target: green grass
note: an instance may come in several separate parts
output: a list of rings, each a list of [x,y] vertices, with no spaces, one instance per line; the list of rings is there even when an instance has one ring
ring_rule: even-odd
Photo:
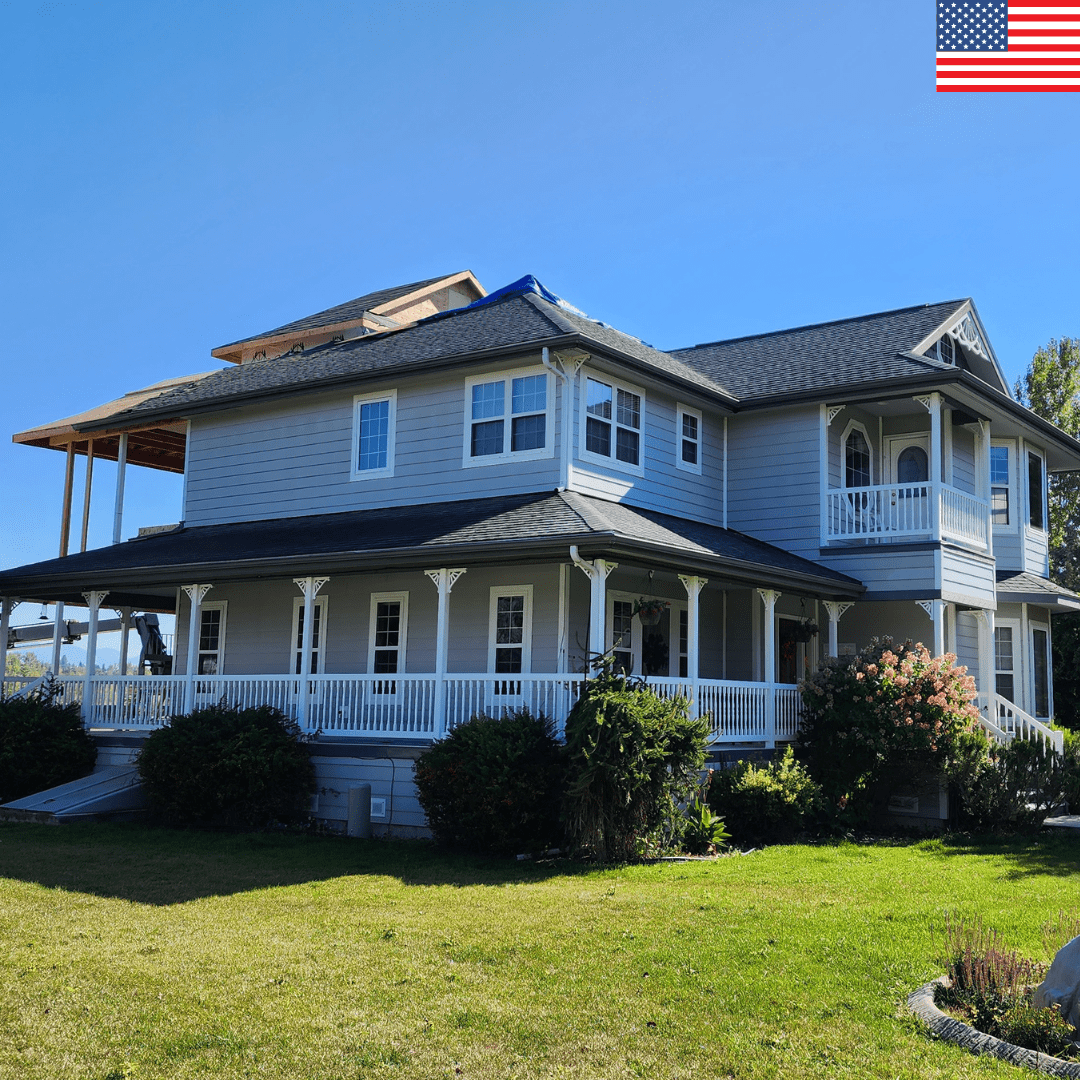
[[[1070,837],[968,846],[935,840],[908,844],[779,847],[719,861],[591,870],[565,863],[519,864],[443,856],[422,844],[164,831],[134,826],[0,826],[0,1075],[6,1078],[239,1077],[281,1078],[474,1077],[1015,1077],[1013,1068],[928,1039],[901,1007],[906,992],[942,971],[937,955],[945,910],[977,914],[1032,956],[1041,956],[1041,923],[1077,905],[1080,843]]]

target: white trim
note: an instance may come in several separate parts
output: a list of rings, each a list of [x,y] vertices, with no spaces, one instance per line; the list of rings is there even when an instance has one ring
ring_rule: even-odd
[[[933,470],[930,457],[930,432],[924,431],[883,436],[882,464],[886,474],[883,484],[899,484],[897,465],[899,455],[911,446],[917,446],[923,450],[927,458],[927,482],[933,482]]]
[[[604,647],[606,651],[614,651],[616,647],[614,636],[614,605],[616,601],[633,604],[640,596],[628,592],[607,590],[605,600],[606,619]],[[632,659],[631,674],[641,677],[643,664],[642,658],[643,628],[640,619],[632,615],[629,647],[623,644],[621,637],[618,651],[631,653]]]
[[[400,602],[399,641],[397,647],[397,674],[405,673],[407,664],[407,651],[408,611],[409,591],[388,592],[372,593],[370,597],[367,660],[367,673],[375,674],[374,664],[376,647],[376,623],[377,607],[380,602]],[[389,679],[391,673],[383,673]]]
[[[210,610],[217,610],[221,612],[221,616],[219,624],[219,647],[216,651],[217,655],[217,671],[212,674],[220,675],[225,674],[225,659],[228,600],[209,601],[203,600],[199,605],[199,621],[196,631],[196,647],[194,655],[194,662],[196,678],[203,674],[208,676],[212,673],[198,672],[200,654],[209,652],[213,650],[202,650],[199,646],[201,639],[201,625],[204,613]]]
[[[1026,683],[1024,667],[1025,648],[1020,619],[996,617],[990,639],[992,648],[993,676],[990,689],[993,693],[998,693],[996,677],[998,672],[996,641],[998,630],[1009,629],[1012,634],[1012,648],[1013,704],[1025,709],[1026,693]]]
[[[840,442],[840,462],[839,460],[841,488],[848,488],[847,477],[846,452],[846,443],[852,431],[857,429],[862,433],[867,445],[870,459],[869,466],[870,477],[868,486],[874,486],[874,444],[864,424],[860,421],[853,419],[848,422],[843,432]]]
[[[391,389],[386,391],[353,396],[353,425],[352,430],[350,480],[365,480],[393,476],[395,463],[397,389]],[[361,470],[358,466],[360,429],[360,410],[363,405],[381,401],[388,401],[387,462],[383,468]]]
[[[555,409],[553,399],[556,395],[550,372],[541,365],[469,377],[465,380],[464,403],[463,467],[478,467],[514,461],[533,460],[553,457],[555,441]],[[543,415],[545,424],[544,446],[527,450],[512,451],[511,446],[513,419],[513,380],[543,375],[545,382],[545,409],[541,412],[525,412],[523,416]],[[489,417],[488,421],[503,420],[503,449],[501,453],[474,457],[471,453],[473,424],[486,422],[482,419],[474,421],[472,414],[472,390],[475,385],[500,383],[504,385],[503,410],[501,417]]]
[[[313,610],[319,608],[318,624],[320,631],[320,638],[318,644],[312,641],[312,652],[317,661],[315,674],[323,674],[325,670],[325,659],[328,624],[328,595],[320,595],[313,598]],[[302,674],[295,671],[299,653],[303,651],[301,645],[296,645],[300,629],[299,624],[300,614],[305,602],[305,596],[294,596],[290,643],[290,674]]]
[[[521,670],[517,673],[498,673],[501,675],[526,674],[531,672],[532,627],[533,605],[533,584],[524,585],[492,586],[489,591],[488,664],[488,673],[496,673],[496,649],[497,607],[499,598],[523,596],[523,623],[521,648]]]
[[[1028,617],[1027,649],[1029,658],[1030,678],[1030,714],[1041,720],[1049,720],[1053,715],[1052,678],[1052,668],[1053,664],[1051,634],[1049,621],[1045,622],[1034,620]],[[1048,712],[1044,714],[1037,713],[1037,690],[1035,680],[1035,644],[1034,635],[1037,630],[1046,633],[1046,654],[1047,698]]]
[[[580,395],[578,437],[578,455],[581,460],[642,477],[645,472],[647,399],[643,389],[601,372],[590,373],[583,369],[579,377],[584,382]],[[600,420],[611,425],[611,456],[603,456],[587,449],[588,411],[588,397],[587,382],[591,380],[611,388],[615,413],[610,420]],[[627,430],[636,430],[639,437],[637,466],[616,458],[617,438],[617,394],[619,390],[635,395],[640,401],[639,410],[640,426],[637,430],[621,425]]]
[[[1008,450],[1008,492],[1010,519],[1008,524],[993,523],[993,484],[988,476],[988,482],[991,520],[993,529],[999,532],[1017,533],[1020,521],[1017,474],[1019,454],[1016,439],[992,439],[990,444],[991,448],[990,458],[992,463],[992,452],[994,448],[1003,447]]]
[[[678,469],[698,475],[702,475],[703,441],[703,418],[700,410],[677,403],[675,415],[675,464]],[[696,420],[697,428],[696,438],[692,440],[696,447],[697,453],[697,463],[688,463],[683,458],[683,415],[692,417]]]
[[[1047,537],[1049,533],[1049,515],[1046,458],[1045,452],[1025,441],[1024,448],[1024,461],[1022,466],[1024,490],[1024,522],[1025,530],[1035,533],[1040,533]],[[1035,456],[1040,461],[1041,495],[1043,526],[1032,526],[1030,519],[1030,500],[1031,496],[1029,479],[1028,460],[1029,455]]]

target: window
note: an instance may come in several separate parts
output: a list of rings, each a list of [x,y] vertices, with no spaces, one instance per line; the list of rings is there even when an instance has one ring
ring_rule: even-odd
[[[676,464],[678,468],[699,474],[702,470],[701,457],[701,434],[702,418],[700,412],[678,405],[676,412],[677,429],[676,434]]]
[[[1049,690],[1049,672],[1050,668],[1049,639],[1048,629],[1032,627],[1032,649],[1034,692],[1034,713],[1037,719],[1050,717]]]
[[[1028,456],[1028,486],[1029,508],[1029,523],[1032,528],[1045,529],[1045,514],[1043,468],[1043,461],[1040,455],[1029,451]]]
[[[925,483],[928,479],[928,457],[926,452],[921,446],[909,446],[902,450],[897,459],[896,469],[897,475],[897,481],[900,485]]]
[[[371,596],[369,632],[368,669],[372,674],[393,674],[405,671],[408,610],[408,592],[396,593],[376,593]],[[396,694],[396,681],[377,681],[373,687],[376,694]]]
[[[531,661],[532,585],[493,587],[490,594],[489,671],[500,674],[516,674],[531,671]]]
[[[853,422],[846,433],[844,439],[845,487],[867,487],[871,485],[871,452],[865,431],[860,427],[856,427]]]
[[[991,518],[994,526],[1006,526],[1010,525],[1010,499],[1011,477],[1009,445],[991,445],[990,454]]]
[[[466,384],[468,419],[466,427],[465,464],[485,464],[517,458],[551,456],[548,435],[549,421],[549,383],[546,371],[494,378],[486,377],[468,380]]]
[[[639,473],[643,472],[642,450],[643,396],[641,392],[586,376],[584,397],[585,417],[585,444],[581,457],[621,467]]]
[[[354,398],[353,453],[351,478],[355,480],[392,476],[394,471],[394,439],[396,415],[396,391],[392,391],[371,395],[359,395]]]
[[[613,652],[615,670],[629,674],[634,672],[635,656],[640,650],[640,645],[636,638],[633,614],[633,601],[614,599],[611,608],[611,645]]]
[[[227,605],[225,601],[203,602],[200,611],[200,624],[196,673],[200,675],[218,675],[223,673],[223,664]]]
[[[313,607],[312,651],[309,674],[321,674],[324,670],[325,651],[324,647],[326,619],[327,596],[315,596]],[[293,674],[301,674],[301,667],[303,652],[304,613],[304,597],[293,597],[292,641],[293,645],[293,657],[292,670]]]
[[[995,651],[996,693],[1010,701],[1015,701],[1013,634],[1013,628],[1006,626],[997,626],[994,632]]]
[[[678,611],[679,621],[679,677],[685,679],[688,675],[688,646],[689,634],[688,611],[685,607]]]

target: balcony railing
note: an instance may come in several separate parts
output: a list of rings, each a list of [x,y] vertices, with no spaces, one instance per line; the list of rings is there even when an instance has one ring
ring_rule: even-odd
[[[887,540],[919,537],[950,540],[981,549],[988,548],[989,524],[989,506],[987,502],[946,484],[923,483],[832,489],[826,493],[823,510],[823,535],[827,542],[859,540]]]
[[[308,675],[306,731],[345,737],[432,741],[477,713],[495,714],[524,707],[553,719],[560,730],[581,689],[582,674],[450,674],[445,677],[445,713],[439,718],[438,676],[431,674]],[[94,676],[84,714],[88,728],[133,731],[155,729],[188,709],[222,703],[240,708],[268,704],[299,720],[302,706],[302,678],[294,675],[229,676]],[[695,685],[687,679],[649,678],[648,684],[663,697],[682,695],[698,702],[698,711],[710,717],[712,745],[763,743],[768,746],[796,738],[800,703],[797,686],[701,679]],[[82,703],[85,681],[82,676],[57,679],[64,702]],[[3,679],[4,692],[10,694],[21,688],[24,679]]]

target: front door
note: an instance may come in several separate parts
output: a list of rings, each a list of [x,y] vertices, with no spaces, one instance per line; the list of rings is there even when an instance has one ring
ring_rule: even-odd
[[[791,685],[799,682],[805,670],[806,662],[806,643],[798,639],[801,620],[780,615],[778,619],[777,679],[778,683]]]

